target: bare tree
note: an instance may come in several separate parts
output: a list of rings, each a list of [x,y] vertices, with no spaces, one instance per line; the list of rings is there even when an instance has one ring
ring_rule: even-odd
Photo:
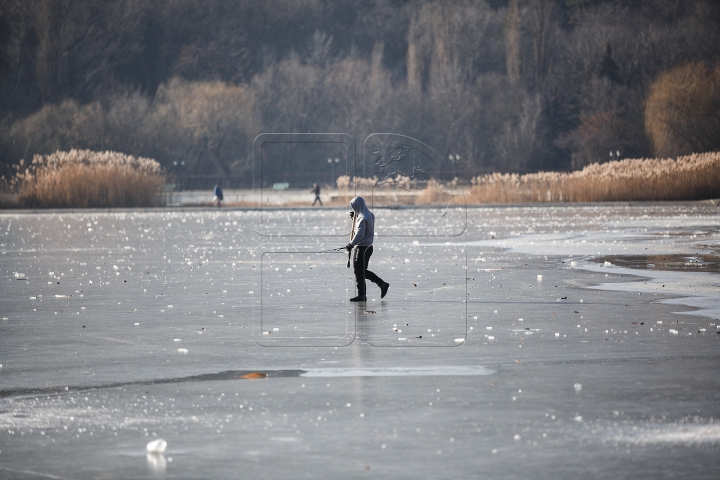
[[[533,58],[534,62],[533,79],[537,86],[546,78],[551,66],[556,24],[554,4],[552,0],[529,0],[528,15],[532,40]]]
[[[35,28],[38,39],[35,67],[38,86],[45,100],[53,102],[69,96],[76,96],[82,92],[87,92],[89,87],[111,79],[113,69],[131,58],[140,50],[142,10],[138,0],[111,0],[100,2],[89,0],[38,0],[35,12]]]
[[[510,0],[506,17],[505,32],[505,44],[507,73],[509,81],[513,84],[519,82],[522,72],[521,21],[519,7],[519,0]]]

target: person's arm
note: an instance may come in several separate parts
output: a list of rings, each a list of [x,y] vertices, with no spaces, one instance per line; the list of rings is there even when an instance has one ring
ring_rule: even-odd
[[[365,235],[366,224],[366,220],[363,218],[357,225],[355,233],[352,240],[349,244],[351,247],[355,246],[362,240]]]

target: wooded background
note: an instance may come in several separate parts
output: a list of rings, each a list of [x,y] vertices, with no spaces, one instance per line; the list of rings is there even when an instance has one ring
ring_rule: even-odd
[[[261,132],[345,132],[360,142],[371,132],[394,132],[418,138],[446,156],[456,154],[452,171],[463,181],[481,173],[579,169],[590,163],[630,157],[672,156],[720,149],[720,2],[705,0],[651,0],[632,2],[601,0],[462,0],[452,1],[352,0],[0,0],[0,173],[10,175],[12,165],[35,154],[80,148],[110,150],[155,158],[173,175],[222,177],[239,186],[249,180],[253,138]]]

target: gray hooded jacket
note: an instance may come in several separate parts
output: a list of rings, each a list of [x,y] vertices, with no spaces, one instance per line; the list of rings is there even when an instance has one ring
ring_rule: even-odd
[[[373,244],[374,236],[374,215],[367,207],[365,201],[362,197],[356,197],[349,203],[355,213],[355,227],[350,244],[353,246],[370,246]]]

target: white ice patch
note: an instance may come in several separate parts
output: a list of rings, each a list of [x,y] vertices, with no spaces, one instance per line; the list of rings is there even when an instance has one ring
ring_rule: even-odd
[[[490,375],[496,373],[496,371],[482,366],[432,366],[428,367],[415,367],[363,368],[352,368],[308,369],[300,376],[307,377],[384,377],[407,376],[469,376]]]
[[[720,443],[720,424],[691,425],[681,424],[670,424],[668,425],[633,429],[631,433],[612,434],[608,436],[607,440],[614,442],[626,444],[628,443],[641,445],[650,444],[688,444],[711,443]]]
[[[159,438],[152,441],[147,444],[146,448],[149,453],[161,454],[166,451],[167,446],[167,442],[163,439]]]
[[[563,257],[576,256],[641,255],[682,254],[698,251],[694,245],[700,240],[689,235],[676,235],[668,237],[657,234],[670,228],[691,228],[691,224],[684,225],[681,221],[690,219],[683,217],[673,224],[670,217],[661,227],[654,225],[646,230],[638,227],[643,223],[637,219],[624,230],[615,230],[590,232],[531,234],[492,240],[482,240],[453,243],[457,246],[467,246],[505,248],[513,252],[540,256],[551,255]],[[700,220],[703,226],[714,225],[720,222],[720,217],[704,216]],[[711,238],[704,237],[703,243],[707,243]],[[613,224],[613,228],[618,228],[618,224]]]
[[[646,278],[637,281],[617,283],[603,283],[590,288],[606,291],[638,292],[668,296],[676,296],[676,298],[658,298],[654,295],[652,298],[660,303],[674,305],[684,305],[697,309],[692,311],[674,312],[678,314],[704,316],[715,319],[720,316],[720,293],[717,286],[717,273],[650,270],[638,270],[625,267],[613,266],[614,274],[641,276]],[[585,270],[601,272],[603,267],[591,263],[581,266]]]
[[[683,216],[677,218],[669,217],[641,219],[635,218],[627,222],[612,222],[605,231],[578,233],[534,234],[503,238],[499,240],[483,240],[458,243],[454,245],[506,248],[512,252],[533,255],[553,255],[565,258],[572,255],[580,257],[650,255],[679,255],[695,253],[703,249],[696,246],[699,239],[689,235],[659,235],[671,229],[703,228],[720,223],[720,216],[704,216],[697,218]],[[618,283],[603,283],[591,289],[646,293],[677,297],[658,299],[662,304],[683,305],[697,309],[689,312],[674,312],[680,314],[704,316],[715,319],[720,317],[720,293],[717,287],[717,274],[701,272],[663,271],[651,269],[643,270],[620,267],[614,264],[572,260],[571,267],[605,273],[611,271],[615,275],[633,275],[647,278],[639,281]],[[713,243],[716,237],[703,237],[702,243]]]

